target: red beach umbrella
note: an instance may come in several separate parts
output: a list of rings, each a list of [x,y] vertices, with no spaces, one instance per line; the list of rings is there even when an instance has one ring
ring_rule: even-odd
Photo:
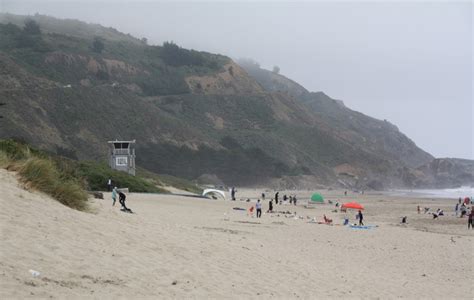
[[[362,205],[356,202],[351,202],[347,203],[344,203],[342,206],[342,208],[349,209],[353,209],[362,210],[365,208]]]

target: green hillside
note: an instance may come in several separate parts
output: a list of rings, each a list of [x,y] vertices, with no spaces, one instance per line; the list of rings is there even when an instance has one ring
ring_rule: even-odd
[[[362,188],[404,184],[396,168],[417,166],[430,161],[432,157],[420,149],[392,125],[350,110],[321,93],[309,93],[302,87],[280,75],[277,87],[271,87],[276,78],[266,76],[271,72],[260,70],[260,77],[241,67],[225,56],[184,49],[172,43],[166,43],[161,46],[152,46],[112,29],[71,20],[62,20],[36,15],[30,19],[22,16],[0,15],[0,102],[6,104],[0,107],[0,138],[13,138],[26,141],[40,148],[79,160],[104,160],[107,152],[107,141],[114,139],[137,139],[137,165],[156,173],[173,175],[193,180],[205,175],[215,176],[228,185],[289,185],[342,185]]]

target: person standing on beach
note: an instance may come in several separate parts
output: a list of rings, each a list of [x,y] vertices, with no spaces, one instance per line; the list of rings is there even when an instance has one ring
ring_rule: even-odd
[[[236,200],[235,195],[236,191],[235,187],[232,187],[231,191],[231,195],[232,201],[235,201]]]
[[[455,215],[457,218],[459,211],[459,203],[457,203],[455,207]]]
[[[357,214],[359,221],[359,226],[363,226],[364,225],[363,222],[363,215],[360,209],[358,212],[358,216]]]
[[[474,222],[473,224],[474,216],[474,211],[472,207],[471,206],[471,210],[470,213],[468,217],[468,229],[474,229]]]
[[[262,211],[261,207],[262,205],[260,201],[260,199],[258,199],[256,205],[256,214],[257,218],[260,218],[261,216]]]
[[[275,195],[275,204],[279,204],[278,203],[279,192],[276,192]]]
[[[112,181],[110,177],[107,182],[108,193],[109,192],[111,192],[112,188]]]
[[[273,212],[273,200],[272,198],[269,202],[269,207],[268,212]]]
[[[112,194],[113,206],[115,205],[117,194],[117,187],[114,187],[112,191]]]
[[[262,200],[265,200],[265,193],[262,193],[261,196],[262,196]]]
[[[293,197],[293,203],[296,207],[297,201],[296,195],[295,194]]]

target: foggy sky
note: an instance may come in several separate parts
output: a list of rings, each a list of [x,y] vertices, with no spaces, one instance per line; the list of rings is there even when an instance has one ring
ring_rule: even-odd
[[[348,107],[374,117],[392,122],[419,146],[436,157],[474,158],[472,80],[473,43],[472,20],[473,7],[471,2],[344,2],[235,2],[211,2],[105,1],[44,1],[0,0],[0,11],[21,14],[39,13],[64,18],[72,18],[113,27],[138,37],[147,37],[150,44],[160,44],[164,41],[173,41],[183,47],[224,54],[234,58],[253,58],[266,68],[278,65],[282,74],[298,82],[311,91],[322,91],[334,98],[343,100]]]

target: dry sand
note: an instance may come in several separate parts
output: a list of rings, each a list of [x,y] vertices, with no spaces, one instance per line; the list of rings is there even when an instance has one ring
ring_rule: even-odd
[[[379,227],[368,230],[355,230],[344,226],[311,224],[304,220],[266,214],[261,219],[251,218],[244,212],[232,210],[232,207],[250,207],[250,203],[200,199],[181,196],[134,194],[128,194],[127,203],[137,214],[126,214],[111,206],[110,194],[105,194],[106,200],[91,200],[95,213],[85,213],[72,210],[41,193],[24,190],[19,186],[13,173],[0,169],[0,224],[1,228],[0,261],[0,299],[48,298],[135,298],[272,298],[279,299],[302,298],[306,299],[351,297],[390,298],[458,298],[473,299],[473,251],[474,231],[467,231],[467,220],[451,216],[454,200],[425,200],[394,198],[378,195],[349,195],[345,197],[338,191],[324,192],[331,199],[355,199],[366,206],[365,222]],[[344,214],[331,212],[333,206],[321,205],[313,209],[304,209],[302,200],[310,192],[299,192],[299,206],[274,206],[278,210],[296,211],[300,215],[321,218],[324,213],[338,225]],[[415,213],[417,204],[434,208],[443,207],[448,215],[435,221],[428,215]],[[261,191],[248,190],[238,193],[239,197],[256,197]],[[409,224],[401,226],[399,217],[407,214]],[[29,273],[30,268],[42,274],[35,278]],[[355,222],[354,211],[348,215]],[[265,211],[268,205],[266,200],[263,204]]]

